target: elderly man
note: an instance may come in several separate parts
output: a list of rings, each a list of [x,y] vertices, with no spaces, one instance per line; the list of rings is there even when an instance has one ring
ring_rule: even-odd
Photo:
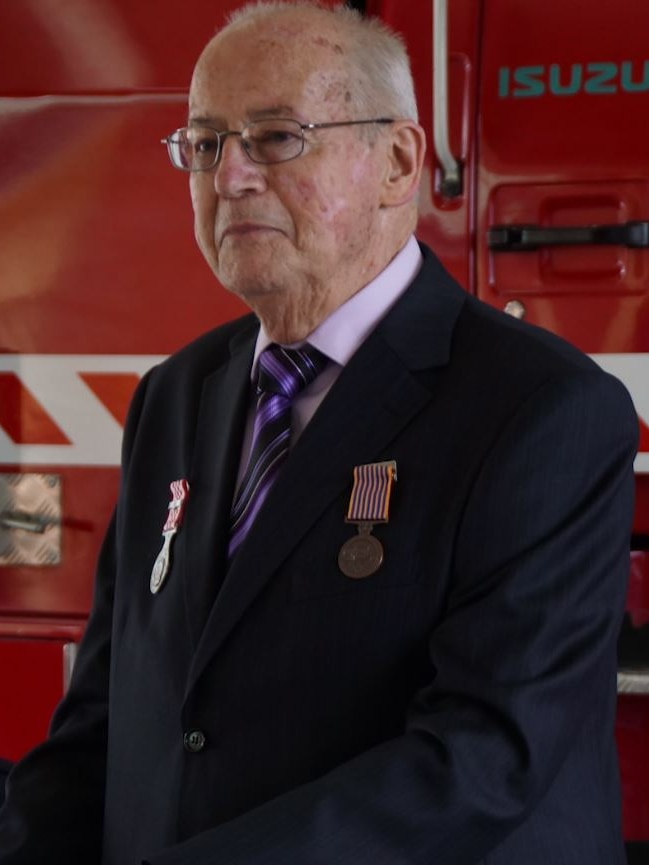
[[[151,372],[139,387],[126,429],[121,496],[99,563],[95,606],[69,694],[57,712],[50,740],[14,770],[0,824],[0,865],[212,865],[479,865],[612,865],[623,862],[614,726],[617,633],[624,604],[637,425],[626,391],[578,352],[551,335],[502,316],[465,294],[412,235],[424,149],[405,52],[395,37],[349,10],[276,3],[247,7],[205,47],[191,82],[188,125],[167,138],[172,163],[189,172],[197,243],[221,285],[243,297],[255,314],[210,332]]]

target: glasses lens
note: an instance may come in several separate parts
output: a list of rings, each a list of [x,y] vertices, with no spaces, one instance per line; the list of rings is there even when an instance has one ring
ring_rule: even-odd
[[[174,166],[187,171],[200,171],[210,169],[217,161],[219,150],[219,141],[218,134],[212,129],[200,127],[178,129],[168,140],[169,155]]]
[[[249,156],[253,161],[264,164],[277,163],[290,160],[300,155],[304,146],[303,134],[299,122],[291,120],[268,119],[254,122],[247,125],[242,133],[243,144]]]

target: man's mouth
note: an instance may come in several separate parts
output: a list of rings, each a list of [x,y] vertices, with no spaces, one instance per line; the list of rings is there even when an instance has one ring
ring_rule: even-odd
[[[226,238],[236,238],[249,236],[267,232],[277,232],[280,230],[271,225],[250,221],[239,222],[228,225],[222,233],[220,241],[222,244]]]

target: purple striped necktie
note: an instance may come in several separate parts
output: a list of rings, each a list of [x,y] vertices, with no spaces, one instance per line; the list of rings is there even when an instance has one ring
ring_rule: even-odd
[[[315,379],[328,363],[328,359],[312,346],[306,345],[300,349],[287,349],[277,345],[270,345],[259,357],[256,412],[254,422],[251,450],[247,466],[236,497],[231,516],[229,555],[231,559],[245,538],[257,515],[288,454],[290,444],[292,403],[295,397]]]

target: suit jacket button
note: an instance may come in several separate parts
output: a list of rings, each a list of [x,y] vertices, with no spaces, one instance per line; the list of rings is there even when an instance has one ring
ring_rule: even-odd
[[[198,753],[205,747],[206,741],[205,734],[200,730],[192,730],[184,732],[183,743],[185,750],[191,753]]]

